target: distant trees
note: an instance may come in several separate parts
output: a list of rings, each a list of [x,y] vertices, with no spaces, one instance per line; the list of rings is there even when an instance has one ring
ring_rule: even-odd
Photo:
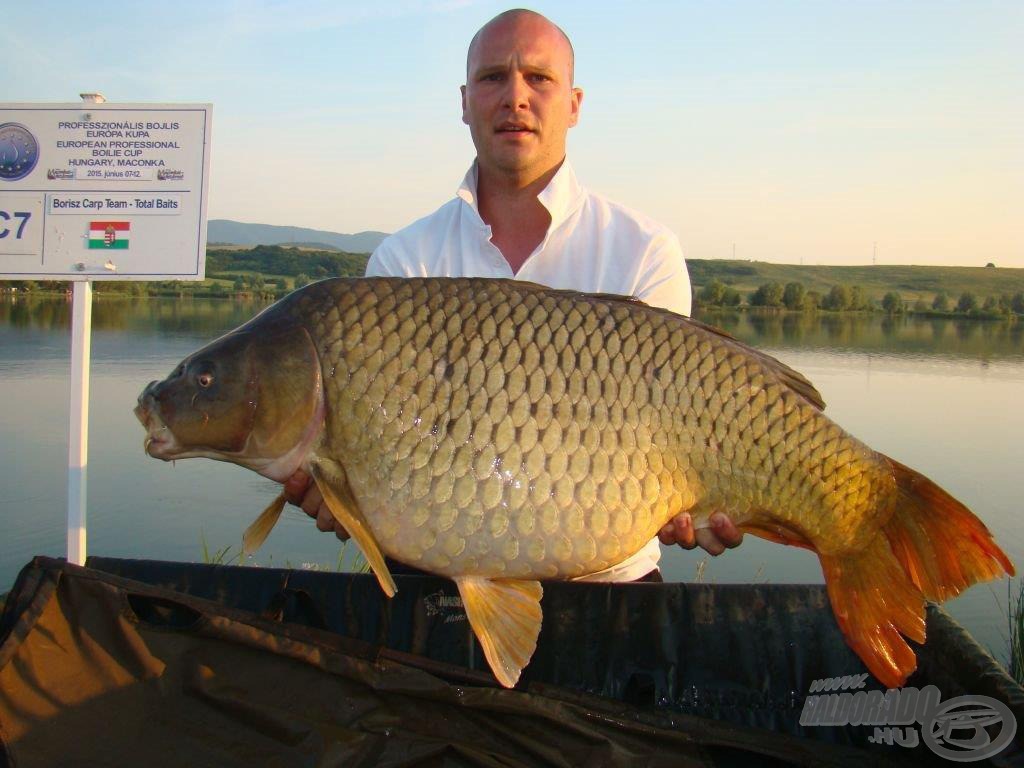
[[[751,306],[774,307],[779,307],[783,306],[783,300],[785,289],[780,283],[774,281],[763,284],[751,293],[748,300]]]
[[[852,298],[850,288],[844,285],[834,285],[823,299],[821,305],[823,309],[835,311],[840,311],[850,309],[852,304]]]
[[[738,292],[733,288],[716,279],[713,279],[703,287],[697,296],[698,303],[703,306],[732,307],[740,306],[742,298]]]
[[[899,292],[887,292],[882,299],[882,309],[891,314],[901,312],[903,308],[903,302]]]
[[[802,283],[796,282],[790,282],[785,285],[782,298],[782,302],[787,309],[794,310],[803,309],[806,291]]]
[[[300,250],[296,248],[260,245],[246,250],[207,249],[207,272],[248,271],[277,275],[295,276],[300,273],[315,274],[321,277],[334,276],[358,277],[364,274],[368,255],[339,252]]]
[[[950,298],[945,292],[938,292],[934,298],[932,304],[932,309],[939,312],[945,312],[949,311]]]
[[[963,292],[958,301],[956,308],[958,312],[967,313],[978,308],[978,304],[977,299],[973,293],[969,292]]]

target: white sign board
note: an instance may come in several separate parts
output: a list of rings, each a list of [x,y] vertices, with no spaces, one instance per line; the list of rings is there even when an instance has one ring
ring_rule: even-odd
[[[75,104],[7,104],[0,104],[0,279],[143,280],[203,280],[205,271],[206,219],[210,154],[211,105]]]

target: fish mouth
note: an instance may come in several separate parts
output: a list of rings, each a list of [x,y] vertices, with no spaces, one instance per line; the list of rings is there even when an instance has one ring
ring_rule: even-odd
[[[146,429],[146,434],[143,445],[144,451],[149,456],[167,461],[182,453],[172,432],[157,414],[145,407],[140,403],[134,410],[135,415]]]

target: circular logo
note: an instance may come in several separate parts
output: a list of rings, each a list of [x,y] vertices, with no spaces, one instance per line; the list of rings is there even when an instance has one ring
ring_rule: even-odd
[[[13,181],[26,177],[34,168],[37,162],[39,154],[39,149],[37,141],[30,131],[22,125],[17,123],[2,123],[0,127],[0,180]]]
[[[966,695],[953,698],[942,703],[933,714],[930,721],[922,721],[922,737],[925,744],[936,754],[948,760],[958,762],[971,762],[994,756],[1003,750],[1013,738],[1017,729],[1016,719],[1008,706],[999,700],[982,695],[972,696]],[[998,734],[993,738],[988,729],[999,724]]]

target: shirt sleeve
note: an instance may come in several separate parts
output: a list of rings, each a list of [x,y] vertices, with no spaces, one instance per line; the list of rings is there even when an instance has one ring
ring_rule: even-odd
[[[635,291],[635,296],[649,305],[663,308],[686,316],[690,316],[692,305],[692,289],[680,242],[674,233],[665,230],[653,239],[646,255],[644,263]]]
[[[388,241],[392,238],[387,238],[375,248],[368,261],[364,273],[366,277],[403,277],[407,276],[400,263],[393,252]]]

